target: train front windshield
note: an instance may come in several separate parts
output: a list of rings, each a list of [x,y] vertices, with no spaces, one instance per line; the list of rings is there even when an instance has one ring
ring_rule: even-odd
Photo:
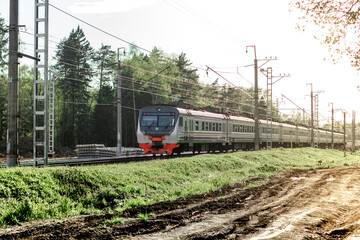
[[[141,126],[144,127],[166,127],[170,126],[170,127],[174,126],[175,122],[175,117],[173,116],[152,116],[144,115],[143,117],[142,115]]]
[[[159,127],[174,126],[174,122],[175,122],[174,116],[159,116],[159,123],[158,125]]]
[[[159,117],[156,116],[144,116],[142,117],[141,126],[147,127],[148,126],[157,126],[158,122],[157,118]]]

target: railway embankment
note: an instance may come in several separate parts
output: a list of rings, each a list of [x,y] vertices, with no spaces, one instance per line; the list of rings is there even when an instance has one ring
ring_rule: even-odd
[[[120,213],[127,209],[173,200],[191,195],[206,195],[210,192],[218,190],[224,186],[239,183],[248,187],[265,182],[271,176],[280,171],[297,169],[330,168],[337,166],[360,165],[360,153],[349,154],[345,158],[342,151],[334,150],[325,150],[308,148],[288,149],[278,148],[278,149],[220,154],[214,154],[198,155],[193,157],[109,165],[77,167],[46,167],[40,168],[26,167],[6,169],[0,169],[0,226],[4,228],[34,220],[67,218],[73,216],[98,214],[102,215]]]

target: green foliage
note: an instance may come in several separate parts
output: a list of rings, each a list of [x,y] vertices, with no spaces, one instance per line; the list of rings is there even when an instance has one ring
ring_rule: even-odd
[[[6,26],[3,18],[1,16],[0,19],[0,141],[6,138],[6,123],[7,101],[7,77],[5,73],[6,73],[7,67],[7,62],[6,62],[8,51],[7,47],[8,37],[8,33],[4,30],[6,30]],[[1,148],[0,151],[1,153]]]
[[[79,26],[76,30],[72,30],[68,38],[63,39],[58,46],[55,58],[58,61],[54,67],[57,72],[61,74],[56,83],[56,87],[60,94],[56,94],[56,101],[62,101],[63,104],[60,122],[57,123],[57,129],[61,137],[61,145],[73,148],[79,143],[86,143],[92,136],[92,131],[84,131],[84,129],[91,129],[90,125],[91,105],[87,104],[90,100],[90,84],[92,75],[92,71],[90,63],[93,50],[86,38],[82,29]]]
[[[116,107],[115,100],[116,102],[115,94],[116,90],[109,85],[105,85],[100,89],[99,89],[97,98],[97,102],[95,106],[93,120],[94,118],[94,123],[93,127],[95,134],[95,142],[103,143],[106,146],[116,146],[116,135],[114,134],[116,131],[116,119],[117,121],[116,112]]]
[[[124,224],[125,222],[125,220],[123,218],[119,217],[115,217],[109,220],[106,220],[104,221],[104,225],[111,225],[120,224]]]
[[[360,2],[351,0],[341,1],[315,0],[293,0],[290,4],[293,10],[299,10],[302,15],[303,16],[299,17],[300,21],[298,28],[303,31],[307,28],[311,29],[315,26],[317,26],[315,38],[320,40],[324,44],[328,45],[329,50],[332,54],[331,56],[335,63],[342,54],[347,54],[352,60],[352,64],[359,69],[360,67],[360,57],[358,47],[358,40],[360,36],[360,29],[358,24],[360,17]]]
[[[26,137],[32,137],[33,131],[33,69],[32,69],[26,65],[21,65],[19,69],[19,116],[20,114],[19,123],[19,138]]]
[[[6,59],[8,54],[8,34],[7,27],[5,23],[4,18],[0,17],[0,76],[3,75],[6,68],[7,63]]]
[[[147,222],[148,216],[149,215],[145,212],[146,213],[139,212],[137,216],[142,222]]]

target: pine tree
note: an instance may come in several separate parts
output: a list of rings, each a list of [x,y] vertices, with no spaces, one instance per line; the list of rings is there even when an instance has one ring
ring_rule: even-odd
[[[118,77],[116,76],[117,70],[116,72],[117,65],[115,61],[116,56],[115,52],[111,50],[111,46],[106,45],[102,45],[100,49],[96,51],[95,60],[98,67],[99,73],[99,87],[97,95],[97,101],[94,112],[93,118],[94,124],[93,128],[95,132],[95,137],[94,141],[98,143],[102,143],[108,146],[116,146],[116,98],[115,99],[116,90],[113,86],[114,80]]]
[[[96,137],[95,141],[98,143],[102,143],[106,146],[116,146],[116,123],[117,119],[116,114],[116,101],[114,92],[114,88],[106,84],[99,91],[97,99],[97,103],[95,107],[94,114],[94,123],[95,137]]]
[[[192,93],[198,92],[201,88],[197,85],[198,83],[199,77],[196,73],[197,69],[192,69],[191,67],[192,63],[187,58],[185,53],[181,53],[178,57],[174,59],[174,63],[176,67],[178,72],[178,76],[177,77],[184,81],[183,82],[177,83],[176,82],[175,86],[181,89],[181,99],[185,102],[196,102],[199,100],[197,95],[196,97],[192,96],[191,97]],[[190,84],[193,83],[195,84]]]
[[[78,26],[76,30],[72,30],[68,38],[63,39],[58,46],[55,58],[57,62],[54,68],[62,75],[57,81],[56,86],[60,93],[60,97],[62,101],[62,110],[60,123],[58,123],[61,136],[61,145],[74,148],[76,144],[82,143],[86,143],[92,134],[91,129],[91,107],[90,102],[91,98],[90,93],[90,85],[92,74],[90,62],[93,50],[85,36],[83,30]]]

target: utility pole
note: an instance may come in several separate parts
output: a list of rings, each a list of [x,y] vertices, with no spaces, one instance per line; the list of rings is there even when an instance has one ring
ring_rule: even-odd
[[[134,141],[133,143],[135,147],[136,145],[136,133],[137,127],[136,122],[137,124],[136,113],[136,109],[135,94],[134,83],[134,79],[132,82],[132,87],[133,91],[132,95],[133,99],[133,110],[134,126]]]
[[[316,146],[315,144],[313,145],[317,147],[315,148],[319,148],[319,98],[318,94],[313,94],[314,108],[314,119],[316,130],[317,135],[316,142]]]
[[[249,47],[252,47],[254,50],[254,95],[255,107],[254,111],[255,131],[254,145],[255,151],[258,151],[260,146],[259,121],[259,110],[258,97],[259,99],[258,92],[258,61],[256,54],[256,46],[254,45],[250,45],[246,46],[246,54],[247,52]],[[261,59],[265,61],[267,61],[261,65],[260,68],[268,62],[272,60],[277,60],[276,56],[274,59],[271,56],[270,59]]]
[[[35,60],[34,64],[33,99],[34,106],[33,117],[33,149],[34,167],[38,166],[39,161],[43,161],[44,165],[48,164],[49,127],[48,91],[49,76],[48,71],[48,50],[49,10],[49,1],[47,0],[40,2],[40,0],[35,0],[34,25],[34,56],[25,56]],[[42,63],[39,58],[42,54],[43,58]]]
[[[352,152],[355,152],[355,123],[356,113],[353,109],[352,114]]]
[[[286,77],[290,77],[290,74],[286,74],[278,76],[273,76],[272,72],[272,67],[267,67],[267,69],[265,70],[261,68],[260,72],[264,74],[267,79],[267,96],[266,100],[267,104],[266,121],[266,148],[271,150],[272,146],[272,131],[273,113],[272,109],[273,107],[273,103],[272,99],[273,93],[272,95],[273,89],[273,84],[274,84],[279,81],[283,78]],[[273,80],[273,79],[278,79],[274,81]],[[278,100],[277,98],[277,102],[278,104]]]
[[[346,112],[345,109],[343,113],[344,115],[344,128],[343,141],[343,145],[344,157],[346,157]]]
[[[246,53],[248,48],[248,47],[252,47],[254,50],[254,92],[254,97],[255,105],[254,114],[255,128],[255,132],[254,147],[255,151],[258,151],[259,149],[259,131],[258,112],[258,60],[256,54],[256,47],[255,45],[251,45],[246,47]]]
[[[311,147],[314,147],[314,118],[313,103],[313,88],[312,83],[309,83],[305,85],[311,85],[311,95],[310,93],[311,101]]]
[[[121,47],[117,49],[117,63],[118,67],[117,74],[118,75],[117,80],[117,156],[121,156],[122,142],[122,108],[121,89],[121,64],[119,54],[119,50],[122,49],[126,49],[123,47]]]
[[[258,151],[260,143],[258,142],[260,141],[259,136],[259,122],[258,118],[259,118],[258,99],[258,61],[256,57],[256,49],[254,45],[255,56],[254,63],[254,69],[255,79],[254,86],[255,84],[254,93],[255,107],[254,111],[255,127],[255,151]]]
[[[18,155],[18,90],[18,0],[10,0],[10,9],[9,44],[9,52],[8,75],[8,101],[7,124],[7,144],[6,161],[7,167],[13,167],[17,165]]]
[[[332,111],[331,123],[332,127],[331,125],[331,148],[334,149],[334,112],[333,103],[331,103],[332,108],[331,113]]]

